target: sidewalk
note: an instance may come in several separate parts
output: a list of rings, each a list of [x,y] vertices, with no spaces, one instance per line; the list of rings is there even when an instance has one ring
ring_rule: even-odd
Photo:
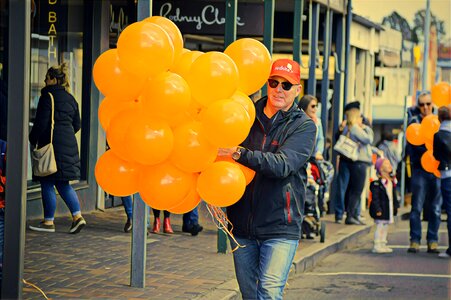
[[[69,218],[56,218],[56,233],[40,233],[26,230],[26,238],[24,279],[42,289],[48,298],[59,299],[176,299],[239,299],[238,285],[235,279],[232,253],[217,254],[217,230],[210,217],[203,208],[200,213],[200,220],[205,230],[195,237],[181,232],[182,219],[180,215],[170,216],[175,234],[153,234],[148,237],[147,248],[146,287],[142,289],[129,287],[130,265],[131,235],[123,232],[123,227],[126,218],[122,207],[84,215],[88,224],[79,234],[71,235],[67,233],[71,222]],[[301,273],[317,264],[323,258],[356,242],[359,237],[370,232],[370,226],[351,226],[335,224],[331,214],[322,219],[326,222],[326,243],[320,243],[318,238],[314,240],[302,240],[290,276]],[[23,299],[43,299],[42,295],[34,288],[24,285]]]

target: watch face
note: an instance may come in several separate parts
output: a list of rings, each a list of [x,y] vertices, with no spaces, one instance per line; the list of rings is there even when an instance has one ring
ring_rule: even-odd
[[[237,160],[240,158],[241,153],[238,151],[236,151],[232,153],[232,159]]]

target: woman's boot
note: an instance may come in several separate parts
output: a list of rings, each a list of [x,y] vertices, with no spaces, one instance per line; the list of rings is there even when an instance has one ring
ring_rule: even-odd
[[[174,233],[170,223],[170,218],[168,217],[166,218],[164,218],[163,227],[164,233],[174,234],[172,233]]]

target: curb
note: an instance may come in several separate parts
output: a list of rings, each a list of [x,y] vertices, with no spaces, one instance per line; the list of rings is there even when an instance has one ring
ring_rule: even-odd
[[[325,243],[314,244],[304,251],[299,251],[294,258],[293,265],[290,271],[290,277],[297,276],[309,270],[318,264],[322,260],[328,256],[343,249],[356,245],[359,239],[370,232],[372,225],[365,225],[363,226],[348,226],[337,232],[332,237],[328,237]],[[198,300],[209,300],[213,299],[228,300],[236,300],[241,299],[238,284],[235,278],[227,281],[220,285],[210,292],[195,298]],[[302,250],[302,241],[300,246]]]

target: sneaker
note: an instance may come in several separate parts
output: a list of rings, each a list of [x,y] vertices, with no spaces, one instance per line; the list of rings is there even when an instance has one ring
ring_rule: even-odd
[[[70,229],[69,233],[74,234],[75,234],[79,233],[86,224],[86,222],[83,217],[81,217],[75,221],[73,221]]]
[[[418,253],[420,251],[420,247],[419,243],[415,242],[412,242],[411,241],[410,246],[407,251],[409,253]]]
[[[191,233],[192,236],[195,236],[204,229],[203,228],[201,225],[197,224],[192,224],[194,225],[189,225],[187,226],[183,225],[182,227],[182,231],[184,232]]]
[[[443,258],[451,258],[451,255],[446,252],[442,252],[444,253],[439,253],[438,257]]]
[[[429,253],[433,253],[437,254],[441,252],[438,249],[438,243],[436,242],[430,242],[432,243],[428,243],[428,247],[427,252]]]
[[[34,226],[30,225],[29,228],[30,230],[42,232],[51,232],[51,233],[55,232],[55,226],[54,224],[48,225],[43,222],[45,221],[41,221],[37,226]]]
[[[124,232],[129,233],[132,229],[132,223],[130,219],[128,217],[127,220],[124,226]]]

